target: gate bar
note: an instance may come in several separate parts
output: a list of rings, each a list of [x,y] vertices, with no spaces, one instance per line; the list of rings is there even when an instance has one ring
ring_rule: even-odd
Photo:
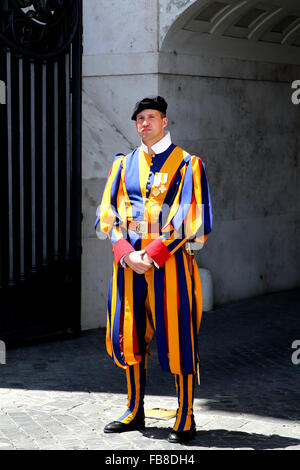
[[[58,167],[58,121],[59,117],[58,112],[58,64],[56,60],[54,63],[54,258],[56,261],[59,257],[59,237],[58,226],[59,196],[58,182],[59,178]]]
[[[24,252],[24,238],[25,234],[24,225],[24,210],[25,206],[24,201],[24,133],[23,104],[23,59],[19,58],[18,62],[19,68],[19,174],[20,196],[19,206],[20,216],[20,267],[20,279],[24,281],[25,275]]]
[[[7,146],[8,152],[8,246],[8,257],[9,255],[8,264],[9,264],[8,275],[9,275],[8,282],[9,286],[14,284],[14,270],[13,263],[14,259],[13,240],[13,194],[12,159],[12,100],[11,77],[11,52],[8,48],[6,54],[7,78],[7,112],[8,148]]]
[[[70,53],[68,52],[65,57],[65,75],[66,97],[66,247],[65,245],[66,253],[66,259],[70,259],[70,213],[71,191],[71,164],[70,160],[71,156],[71,149],[70,142],[71,138],[70,133],[70,121],[71,117],[70,110]]]
[[[47,89],[47,67],[45,62],[43,62],[42,67],[42,205],[43,237],[42,249],[43,257],[42,262],[43,266],[47,266],[47,164],[46,160],[47,154],[46,140],[47,136]]]
[[[30,88],[31,102],[30,106],[31,118],[31,237],[32,241],[31,246],[31,261],[32,265],[31,268],[31,272],[36,272],[36,184],[35,153],[36,153],[35,148],[35,66],[34,61],[30,61]]]

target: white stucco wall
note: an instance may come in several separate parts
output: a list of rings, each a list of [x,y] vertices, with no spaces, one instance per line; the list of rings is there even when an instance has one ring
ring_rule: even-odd
[[[292,288],[300,283],[299,263],[300,248],[297,236],[300,224],[299,191],[299,148],[298,128],[300,108],[291,104],[291,81],[300,78],[300,68],[283,64],[265,63],[224,58],[202,52],[194,54],[195,47],[186,55],[182,49],[178,54],[164,47],[164,40],[172,24],[197,6],[194,0],[179,1],[135,0],[110,1],[106,0],[84,0],[83,110],[83,215],[82,324],[83,329],[105,326],[107,289],[111,270],[112,257],[110,242],[98,241],[93,230],[95,213],[114,154],[118,152],[126,153],[139,143],[130,114],[135,102],[147,94],[158,93],[166,97],[169,104],[169,126],[175,143],[201,156],[206,164],[212,194],[214,211],[214,229],[205,247],[197,257],[199,265],[210,269],[213,276],[215,303],[221,303],[270,291]]]

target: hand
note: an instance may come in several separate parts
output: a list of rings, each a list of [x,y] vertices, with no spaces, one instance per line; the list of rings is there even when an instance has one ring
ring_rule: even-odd
[[[154,264],[152,259],[145,250],[142,251],[146,252],[142,255],[144,261],[152,265],[153,264]]]
[[[127,265],[129,267],[134,271],[139,274],[143,274],[147,271],[152,267],[153,263],[151,259],[144,250],[139,250],[141,251],[137,251],[131,252],[124,257],[124,261]]]

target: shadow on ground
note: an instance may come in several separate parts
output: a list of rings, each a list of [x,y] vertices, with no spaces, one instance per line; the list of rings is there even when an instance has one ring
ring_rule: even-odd
[[[206,430],[197,431],[195,439],[184,444],[185,447],[189,447],[191,450],[195,447],[202,447],[207,449],[211,448],[226,449],[233,449],[237,450],[242,449],[267,450],[276,449],[283,449],[287,447],[296,446],[300,444],[300,440],[293,438],[276,435],[265,436],[261,434],[236,431],[230,431],[222,429]],[[166,440],[171,429],[154,427],[150,429],[142,432],[143,436],[148,438]]]
[[[199,335],[199,346],[201,362],[201,386],[196,388],[195,397],[207,400],[207,407],[212,410],[251,413],[258,415],[295,420],[299,420],[300,384],[300,365],[293,364],[291,357],[293,351],[291,347],[293,341],[300,338],[300,290],[296,290],[249,299],[219,307],[212,311],[204,314]],[[78,337],[15,348],[7,351],[5,366],[0,364],[1,388],[18,388],[34,390],[57,390],[114,393],[125,393],[125,376],[124,371],[114,366],[105,349],[105,332],[102,328],[83,333]],[[162,372],[158,363],[155,341],[153,339],[146,391],[146,395],[175,396],[175,387],[173,377],[169,374]],[[217,436],[220,440],[225,439],[227,431],[219,430]],[[261,436],[261,443],[265,444],[272,443],[272,439]],[[234,433],[233,438],[242,442],[242,434]],[[204,439],[209,439],[209,433],[204,435]]]

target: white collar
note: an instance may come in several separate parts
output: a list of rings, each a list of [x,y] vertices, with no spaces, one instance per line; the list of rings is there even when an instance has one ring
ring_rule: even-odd
[[[167,132],[162,139],[154,144],[151,148],[154,154],[158,154],[162,153],[167,150],[172,143],[171,139],[170,132]],[[144,152],[147,153],[148,153],[148,148],[141,140],[141,146]]]

